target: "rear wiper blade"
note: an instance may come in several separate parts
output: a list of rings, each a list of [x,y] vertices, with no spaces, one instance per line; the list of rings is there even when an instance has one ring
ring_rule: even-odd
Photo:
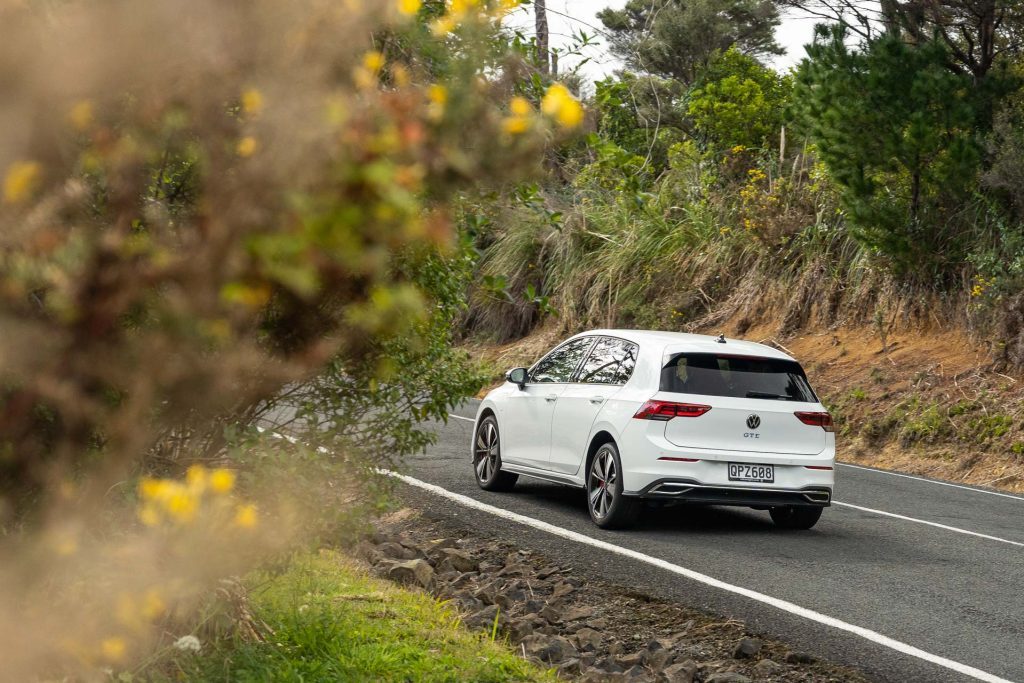
[[[745,394],[747,398],[760,398],[767,399],[788,400],[792,400],[789,396],[772,393],[755,391],[749,391]]]

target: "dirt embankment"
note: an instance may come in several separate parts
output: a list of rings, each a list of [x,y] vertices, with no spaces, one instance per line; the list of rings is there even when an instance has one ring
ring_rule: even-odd
[[[843,461],[1024,493],[1024,378],[993,371],[990,354],[960,330],[935,330],[915,334],[891,333],[882,337],[875,328],[811,330],[780,338],[771,328],[756,327],[735,335],[736,327],[726,324],[721,329],[705,330],[773,345],[793,355],[804,365],[814,387],[837,420],[838,458]],[[505,369],[531,363],[567,334],[555,323],[542,327],[528,337],[502,346],[472,345],[471,352],[496,370],[496,380]]]

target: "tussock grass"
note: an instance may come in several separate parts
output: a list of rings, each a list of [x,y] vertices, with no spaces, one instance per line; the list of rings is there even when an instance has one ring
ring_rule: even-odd
[[[471,681],[492,682],[517,681],[557,681],[553,673],[541,669],[518,657],[501,643],[463,628],[456,613],[427,594],[404,589],[375,578],[338,552],[323,550],[318,554],[297,555],[281,573],[255,573],[248,578],[250,608],[255,619],[268,627],[263,642],[239,639],[205,644],[198,655],[182,653],[147,673],[150,680],[232,681]]]

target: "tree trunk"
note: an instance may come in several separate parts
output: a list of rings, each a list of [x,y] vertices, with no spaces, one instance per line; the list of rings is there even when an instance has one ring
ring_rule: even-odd
[[[548,27],[546,9],[546,0],[534,0],[535,12],[536,42],[537,54],[536,56],[539,70],[541,74],[548,75],[550,71],[549,32]]]

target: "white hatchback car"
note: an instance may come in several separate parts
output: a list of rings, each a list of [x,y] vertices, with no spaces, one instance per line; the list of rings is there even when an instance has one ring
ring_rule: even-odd
[[[486,490],[509,490],[521,475],[586,489],[589,513],[596,525],[606,528],[627,526],[634,521],[645,499],[768,509],[777,526],[807,530],[819,520],[823,508],[830,505],[834,483],[835,444],[832,419],[811,388],[802,367],[789,355],[762,344],[720,337],[652,331],[598,330],[578,334],[553,349],[532,367],[509,370],[506,383],[487,394],[478,409],[472,445],[474,471],[479,485]]]

